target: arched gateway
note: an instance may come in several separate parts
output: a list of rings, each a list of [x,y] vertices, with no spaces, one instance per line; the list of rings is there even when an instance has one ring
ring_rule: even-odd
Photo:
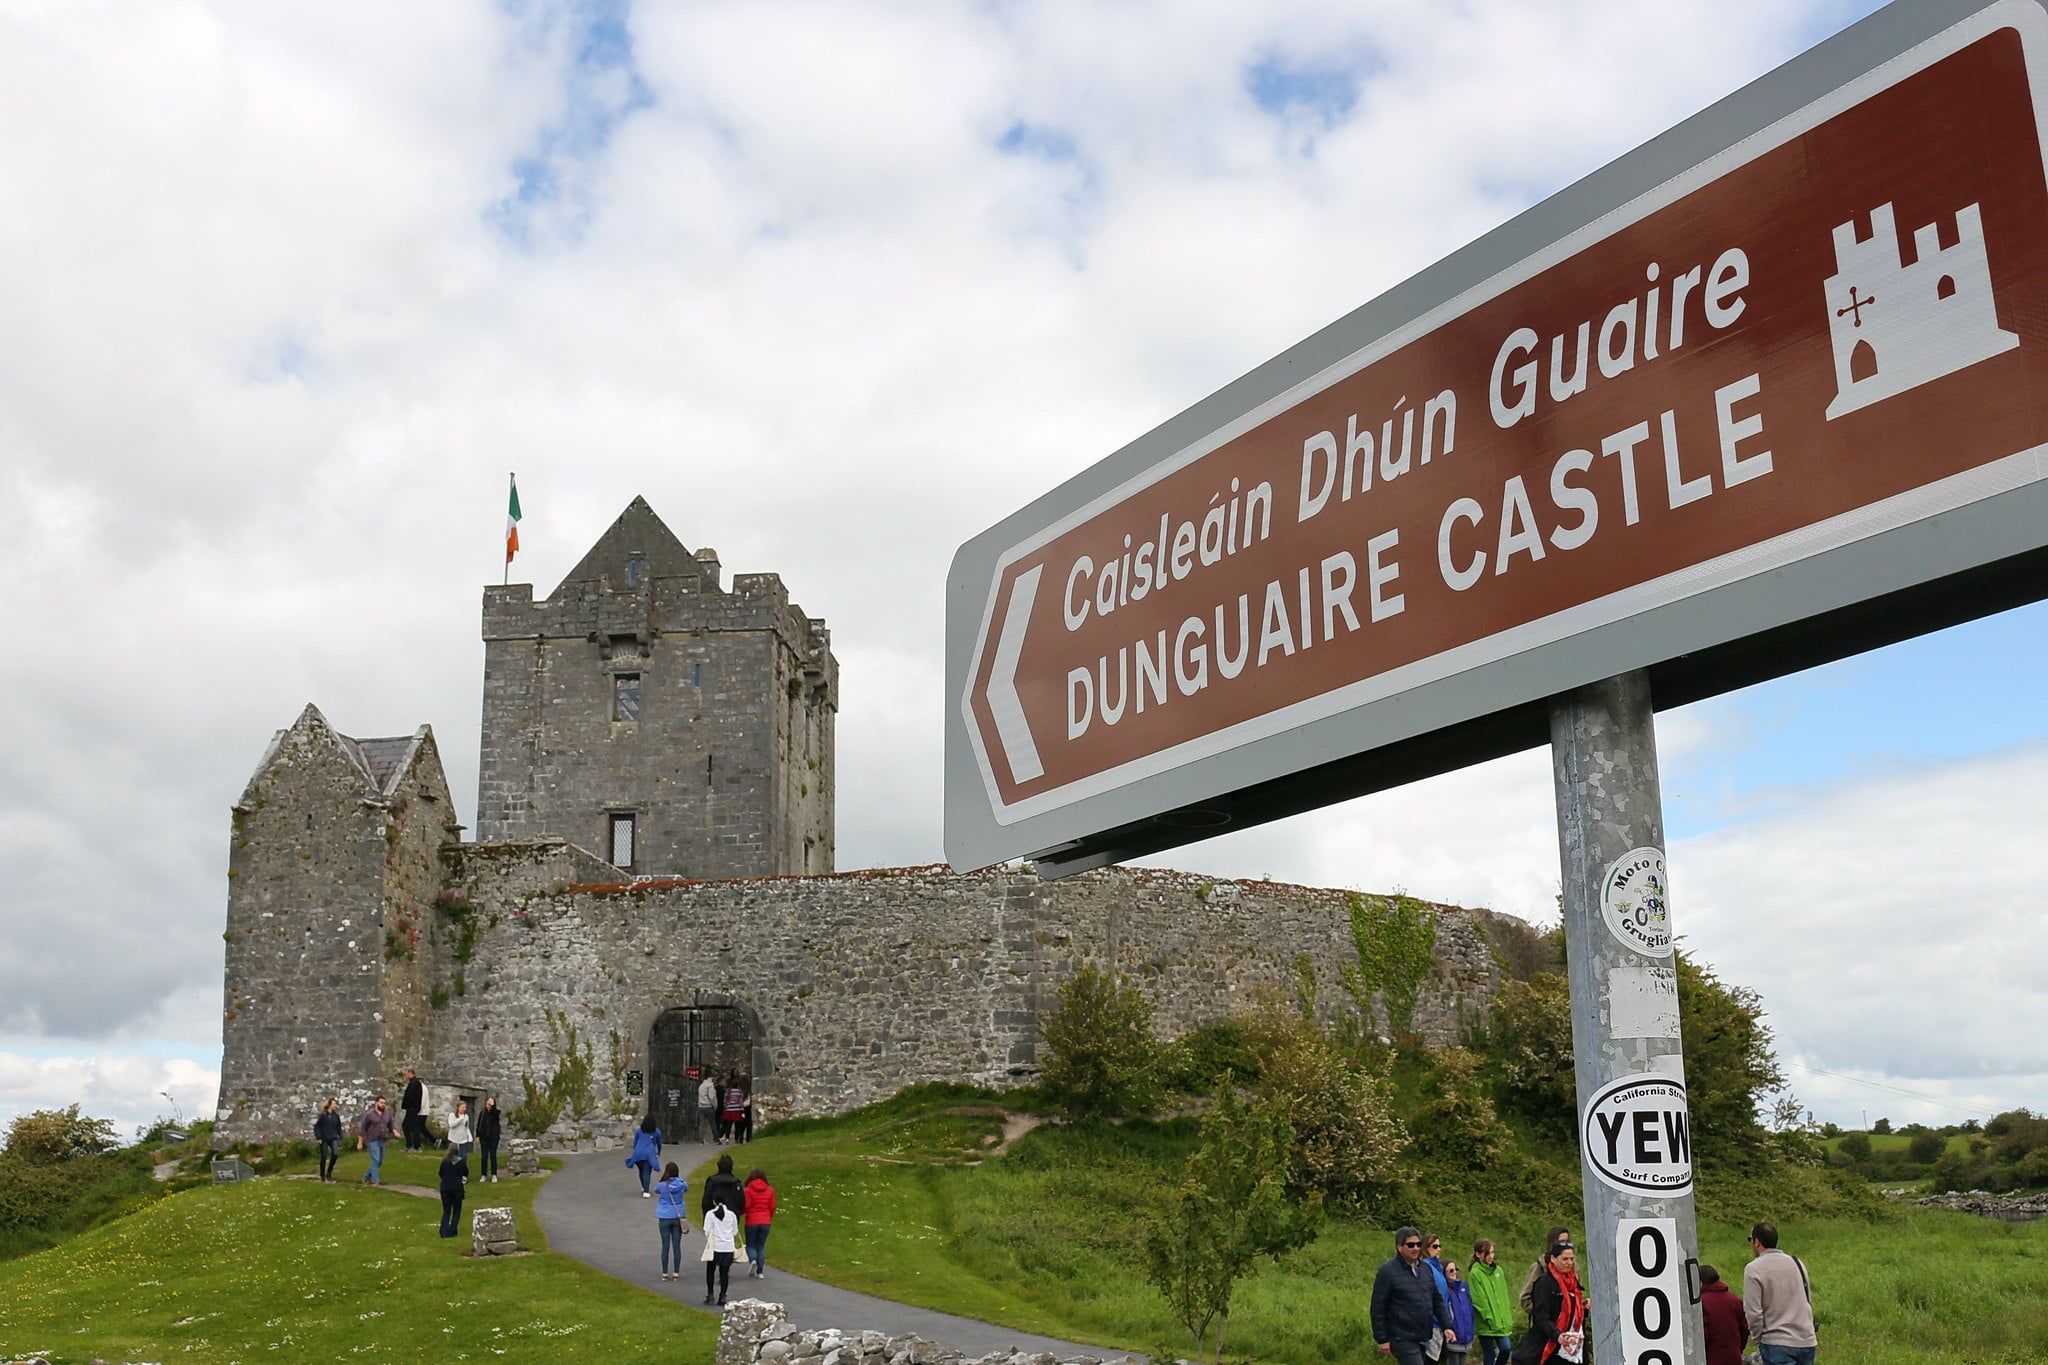
[[[697,1092],[702,1078],[708,1074],[722,1081],[736,1071],[748,1073],[757,1089],[762,1079],[756,1068],[753,1043],[758,1032],[748,1010],[739,1005],[719,1004],[671,1008],[658,1015],[650,1030],[648,1048],[648,1110],[672,1141],[693,1140],[698,1130]]]

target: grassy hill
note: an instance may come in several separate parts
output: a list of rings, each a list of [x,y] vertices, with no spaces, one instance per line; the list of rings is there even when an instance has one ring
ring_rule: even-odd
[[[993,1095],[935,1086],[835,1120],[781,1124],[738,1153],[740,1169],[757,1164],[769,1173],[783,1201],[770,1247],[773,1264],[853,1289],[1114,1348],[1188,1350],[1187,1338],[1138,1267],[1142,1225],[1195,1144],[1193,1120],[1032,1127]],[[2048,1224],[2011,1225],[1937,1211],[1875,1206],[1816,1166],[1765,1173],[1703,1175],[1702,1256],[1739,1286],[1749,1221],[1769,1213],[1813,1273],[1821,1339],[1830,1356],[1877,1363],[2040,1361],[2048,1330]],[[1277,1265],[1266,1265],[1238,1292],[1226,1355],[1296,1363],[1378,1361],[1365,1316],[1373,1271],[1390,1253],[1392,1227],[1409,1220],[1439,1234],[1462,1263],[1478,1235],[1500,1244],[1502,1264],[1519,1276],[1549,1222],[1580,1223],[1577,1181],[1555,1168],[1564,1153],[1535,1144],[1504,1165],[1520,1174],[1506,1188],[1483,1171],[1455,1188],[1446,1177],[1414,1187],[1384,1216],[1334,1216],[1316,1242]]]
[[[0,1264],[0,1360],[39,1354],[61,1364],[94,1358],[220,1362],[276,1360],[484,1361],[615,1362],[656,1358],[709,1361],[715,1339],[716,1320],[550,1252],[531,1207],[539,1181],[512,1181],[490,1186],[485,1203],[513,1207],[526,1257],[477,1260],[466,1257],[468,1239],[438,1237],[439,1201],[343,1182],[270,1178],[172,1193],[49,1250]],[[395,1152],[384,1165],[387,1182],[434,1185],[434,1159]]]

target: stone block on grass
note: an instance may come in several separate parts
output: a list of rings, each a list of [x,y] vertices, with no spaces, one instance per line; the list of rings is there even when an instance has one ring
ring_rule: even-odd
[[[472,1228],[473,1255],[478,1257],[509,1255],[517,1250],[516,1231],[513,1210],[508,1207],[476,1209],[473,1215]]]

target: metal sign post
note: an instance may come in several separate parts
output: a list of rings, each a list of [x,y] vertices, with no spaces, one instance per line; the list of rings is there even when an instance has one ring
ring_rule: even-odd
[[[1593,1359],[1625,1365],[1700,1365],[1704,1358],[1691,1152],[1649,675],[1639,670],[1554,697],[1550,712],[1575,1060],[1585,1225],[1579,1274],[1589,1300]]]

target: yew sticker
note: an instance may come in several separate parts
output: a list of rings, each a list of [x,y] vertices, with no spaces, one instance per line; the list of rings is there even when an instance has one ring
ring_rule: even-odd
[[[1613,1082],[1598,1092],[1584,1110],[1581,1137],[1585,1161],[1605,1184],[1626,1193],[1673,1198],[1688,1193],[1693,1185],[1686,1089],[1683,1082],[1668,1077],[1639,1075]]]

